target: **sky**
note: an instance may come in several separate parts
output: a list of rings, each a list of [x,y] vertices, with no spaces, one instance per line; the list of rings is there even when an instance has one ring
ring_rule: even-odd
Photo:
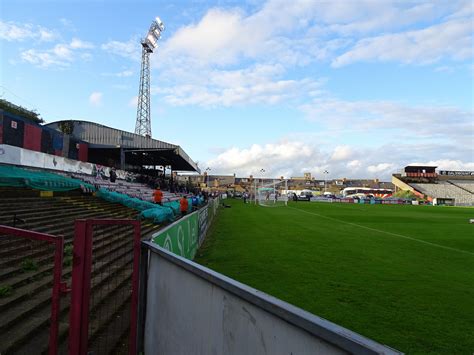
[[[227,1],[55,0],[3,0],[0,4],[0,97],[38,111],[47,123],[63,119],[86,120],[133,132],[135,126],[141,55],[140,39],[145,36],[153,19],[159,15],[166,28],[151,59],[151,117],[153,138],[180,145],[202,170],[209,168],[211,174],[235,174],[239,176],[291,177],[310,172],[315,178],[325,178],[323,171],[329,171],[328,178],[377,178],[385,180],[408,164],[429,164],[447,170],[474,170],[474,6],[472,1],[317,1]]]

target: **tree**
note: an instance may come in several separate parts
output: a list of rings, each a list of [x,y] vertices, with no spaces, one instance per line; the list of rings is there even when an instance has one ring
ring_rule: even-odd
[[[412,191],[406,190],[401,190],[393,194],[394,198],[395,197],[407,199],[419,199],[419,197],[415,195]]]
[[[70,135],[73,133],[74,129],[74,122],[71,120],[67,120],[69,121],[61,121],[58,125],[59,130],[63,133],[66,134]]]
[[[34,110],[29,110],[21,106],[16,105],[6,100],[2,99],[0,99],[0,109],[1,109],[12,114],[34,121],[36,123],[44,123],[44,120],[41,118],[39,113]]]

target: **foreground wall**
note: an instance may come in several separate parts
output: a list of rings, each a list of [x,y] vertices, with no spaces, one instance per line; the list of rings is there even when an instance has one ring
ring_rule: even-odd
[[[146,354],[263,354],[399,354],[399,353],[362,336],[233,280],[186,259],[175,255],[153,243],[144,241],[143,245],[150,255],[144,254],[142,260],[148,260],[148,275],[144,276],[146,286],[142,285],[140,323],[146,325],[139,332],[143,340],[138,349]]]

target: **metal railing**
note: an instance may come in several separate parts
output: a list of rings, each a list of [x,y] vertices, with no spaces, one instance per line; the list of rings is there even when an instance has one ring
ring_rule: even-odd
[[[90,352],[101,354],[124,352],[135,355],[136,345],[139,263],[141,230],[139,221],[127,219],[94,219],[90,220],[75,220],[74,261],[72,280],[72,285],[69,338],[69,354],[73,355],[86,354]]]
[[[8,226],[0,225],[0,262],[2,270],[2,277],[5,289],[13,293],[15,292],[15,287],[21,288],[30,287],[31,291],[29,295],[33,300],[41,289],[48,288],[51,283],[51,311],[49,329],[48,352],[51,355],[57,354],[58,350],[58,339],[60,304],[61,293],[66,290],[65,283],[61,282],[63,262],[64,237],[58,236],[26,230]],[[21,274],[22,281],[10,281],[17,283],[14,285],[9,284],[10,280]],[[6,306],[12,307],[14,303],[5,303]],[[42,284],[35,288],[35,282]],[[52,269],[52,281],[49,277]],[[29,317],[26,313],[25,317]]]

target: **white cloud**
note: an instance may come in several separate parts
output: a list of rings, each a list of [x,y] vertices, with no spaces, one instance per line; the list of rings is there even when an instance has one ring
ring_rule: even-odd
[[[101,45],[101,49],[109,53],[123,57],[129,59],[136,61],[140,60],[141,54],[141,47],[138,38],[132,38],[126,42],[124,42],[113,40],[108,42]]]
[[[173,105],[228,106],[247,104],[257,104],[261,103],[272,105],[304,96],[315,96],[319,91],[323,82],[309,79],[293,80],[285,80],[281,77],[284,70],[281,65],[256,65],[245,69],[233,70],[209,70],[203,69],[198,72],[190,72],[176,68],[166,72],[160,82],[164,86],[152,87],[152,93],[163,95],[165,100]],[[173,85],[177,80],[179,84]]]
[[[70,48],[75,49],[91,49],[95,47],[92,43],[84,41],[81,40],[77,38],[73,38],[70,44],[69,43]]]
[[[115,74],[118,77],[129,77],[133,75],[134,73],[134,71],[132,70],[125,70],[120,72],[119,72]]]
[[[432,103],[414,106],[392,101],[348,101],[330,98],[318,98],[307,104],[301,105],[300,109],[305,113],[308,120],[317,122],[330,129],[344,131],[350,131],[355,134],[361,132],[372,132],[382,133],[390,131],[392,136],[403,131],[404,139],[417,139],[449,139],[468,144],[474,133],[474,127],[472,119],[474,112],[470,110],[464,110],[457,107]]]
[[[295,30],[305,27],[306,23],[314,14],[318,5],[311,1],[302,1],[292,2],[278,0],[265,2],[261,9],[252,14],[247,15],[238,8],[226,9],[212,8],[196,23],[182,27],[170,38],[164,42],[161,51],[164,57],[185,57],[200,64],[213,64],[222,65],[231,64],[242,58],[260,59],[265,58],[278,62],[290,61],[294,63],[296,59],[308,56],[314,48],[319,48],[314,42],[310,43],[306,42],[304,48],[298,48],[299,41],[295,38],[290,39]]]
[[[125,78],[133,75],[134,74],[133,70],[122,70],[122,71],[115,73],[104,73],[101,75],[106,76],[114,76],[118,78]]]
[[[434,69],[435,72],[448,73],[453,73],[455,70],[456,69],[452,66],[439,66]]]
[[[357,160],[352,160],[347,163],[347,168],[350,169],[359,169],[361,166],[362,165],[361,161]]]
[[[389,174],[394,172],[395,166],[396,168],[395,164],[389,163],[380,163],[376,165],[370,165],[367,167],[367,171],[373,175],[377,176],[378,175],[385,173],[385,175]]]
[[[353,153],[342,159],[333,159],[335,149],[325,150],[319,142],[307,143],[299,141],[292,141],[282,140],[277,142],[263,145],[255,144],[244,148],[231,147],[219,152],[215,158],[206,162],[204,166],[209,166],[214,174],[228,174],[235,173],[239,176],[259,175],[259,171],[263,168],[267,177],[283,177],[300,176],[305,172],[309,172],[316,178],[323,179],[325,170],[329,171],[331,178],[377,178],[390,182],[391,175],[407,165],[415,163],[437,166],[441,169],[450,170],[474,170],[474,165],[472,161],[472,151],[456,144],[446,144],[442,142],[430,145],[395,142],[369,148],[352,145],[345,146]]]
[[[94,106],[99,106],[102,104],[102,100],[103,94],[102,92],[93,92],[89,97],[89,103]]]
[[[22,60],[43,68],[54,66],[57,67],[65,67],[69,65],[69,61],[63,60],[56,55],[53,50],[44,51],[40,51],[35,49],[28,49],[30,50],[22,51],[21,56]]]
[[[124,70],[119,72],[113,73],[103,73],[100,75],[105,76],[109,76],[122,78],[123,77],[129,77],[133,75],[134,73],[134,71],[132,70]]]
[[[137,108],[138,104],[138,96],[135,96],[131,98],[128,104],[128,106],[133,108]]]
[[[23,51],[20,55],[22,60],[43,68],[54,67],[64,68],[68,66],[78,58],[85,60],[91,59],[91,54],[83,51],[94,47],[91,43],[82,41],[74,37],[70,43],[62,43],[56,44],[53,48],[41,50],[33,48]]]
[[[436,62],[443,58],[448,58],[454,60],[465,60],[473,57],[473,30],[472,19],[464,19],[454,20],[431,26],[423,29],[391,34],[386,34],[374,37],[366,38],[360,40],[348,51],[334,59],[332,62],[332,67],[339,67],[360,61],[397,61],[408,64],[426,64]]]
[[[472,41],[472,12],[466,2],[440,3],[436,4],[415,2],[409,3],[390,1],[379,2],[373,1],[295,1],[269,0],[258,10],[250,14],[246,14],[238,8],[212,8],[197,22],[180,28],[168,39],[164,39],[161,59],[170,57],[206,65],[214,64],[222,66],[235,63],[241,59],[256,59],[295,65],[328,58],[334,56],[335,52],[353,41],[358,41],[353,48],[333,60],[333,66],[341,66],[357,60],[377,59],[382,60],[397,60],[407,63],[431,62],[441,56],[458,59],[469,58]],[[387,33],[381,36],[364,38],[364,35],[378,32]],[[417,23],[416,30],[406,29]],[[442,18],[445,22],[432,25]],[[447,14],[455,17],[445,19]],[[419,29],[419,23],[426,28]],[[340,36],[346,37],[349,41],[343,40]]]
[[[466,2],[437,3],[382,1],[298,1],[268,0],[250,14],[239,7],[212,8],[194,22],[183,26],[170,35],[166,32],[160,41],[157,55],[151,55],[152,68],[157,68],[158,79],[152,78],[161,84],[152,91],[163,96],[172,105],[226,106],[261,103],[272,105],[300,97],[306,100],[321,94],[317,78],[293,77],[292,69],[322,61],[330,62],[335,67],[346,65],[356,61],[379,60],[394,60],[412,64],[427,63],[443,58],[460,60],[470,58],[472,37],[468,24],[472,21]],[[141,53],[138,35],[124,42],[114,40],[103,44],[101,48],[109,53],[138,61]],[[374,36],[382,31],[384,35]]]
[[[346,146],[336,146],[333,153],[331,157],[332,160],[346,160],[352,156],[354,154],[353,153],[350,147],[345,145]]]
[[[44,28],[45,27],[29,24],[20,24],[13,22],[8,22],[0,21],[0,38],[9,41],[23,41],[27,40],[44,41],[50,41],[55,39],[59,36],[55,31]]]
[[[239,176],[256,175],[263,167],[267,174],[274,176],[286,176],[295,172],[295,168],[312,160],[317,161],[318,151],[313,147],[300,142],[283,141],[277,143],[262,145],[255,144],[247,148],[240,149],[236,147],[230,148],[217,156],[216,158],[207,162],[207,166],[211,167],[215,171],[226,172],[228,173],[237,172]]]

